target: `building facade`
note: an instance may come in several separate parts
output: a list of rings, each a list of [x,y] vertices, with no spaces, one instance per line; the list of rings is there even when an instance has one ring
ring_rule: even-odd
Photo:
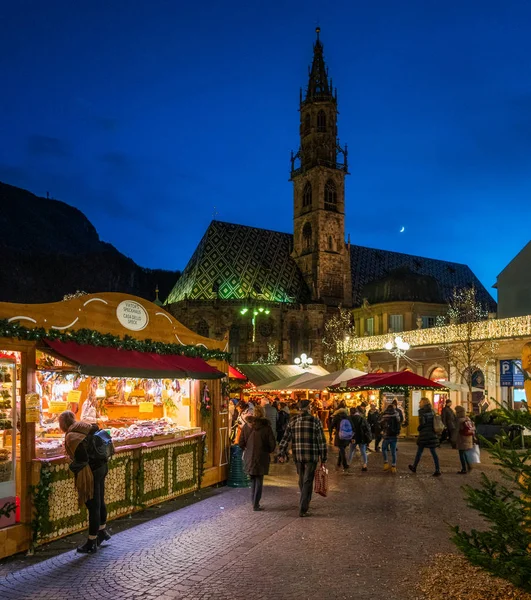
[[[337,94],[328,75],[318,28],[308,83],[299,103],[299,150],[291,155],[291,179],[293,186],[293,232],[289,234],[217,221],[212,222],[165,303],[176,318],[201,335],[226,340],[234,364],[261,361],[290,363],[303,352],[310,355],[318,365],[323,363],[324,354],[322,341],[325,323],[341,306],[354,309],[358,335],[416,328],[419,317],[423,325],[429,326],[432,318],[446,311],[447,302],[454,288],[475,285],[480,298],[491,311],[496,309],[494,301],[469,268],[464,265],[354,245],[345,240],[345,215],[346,211],[345,178],[348,173],[348,148],[339,144]]]

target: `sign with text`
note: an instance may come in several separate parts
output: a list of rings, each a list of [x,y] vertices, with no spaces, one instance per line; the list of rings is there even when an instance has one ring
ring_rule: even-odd
[[[126,300],[120,303],[117,307],[116,312],[118,320],[122,326],[132,331],[141,331],[146,327],[149,321],[149,316],[146,310],[142,305],[135,301]]]
[[[524,376],[520,360],[504,359],[506,360],[500,360],[500,385],[503,387],[522,387],[524,384]]]
[[[39,394],[35,393],[29,393],[25,395],[26,419],[26,423],[40,423],[40,398]]]
[[[154,411],[154,406],[153,402],[141,402],[138,404],[139,408],[139,413],[153,413]]]

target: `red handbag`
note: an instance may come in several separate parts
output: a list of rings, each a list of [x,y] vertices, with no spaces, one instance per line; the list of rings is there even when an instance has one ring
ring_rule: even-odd
[[[324,497],[326,497],[328,493],[328,470],[324,464],[320,464],[322,465],[316,470],[314,482],[314,492]]]

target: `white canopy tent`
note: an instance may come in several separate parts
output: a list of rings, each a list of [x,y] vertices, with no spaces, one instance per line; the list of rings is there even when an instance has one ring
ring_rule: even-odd
[[[301,387],[307,380],[316,378],[315,373],[305,372],[306,373],[299,374],[268,383],[257,388],[258,391],[277,391],[291,389],[305,389],[307,388]]]
[[[349,380],[366,374],[367,373],[351,368],[345,368],[326,375],[318,376],[312,376],[312,378],[308,379],[301,383],[301,381],[289,386],[285,389],[312,390],[323,390],[332,385],[338,384],[349,381]]]

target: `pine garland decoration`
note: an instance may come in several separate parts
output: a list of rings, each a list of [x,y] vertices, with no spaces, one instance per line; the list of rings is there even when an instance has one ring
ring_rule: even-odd
[[[140,340],[127,336],[121,337],[108,333],[104,334],[90,329],[83,329],[68,331],[62,331],[53,329],[47,330],[43,328],[27,328],[20,324],[2,319],[0,323],[0,337],[13,338],[26,341],[40,341],[45,339],[82,344],[143,352],[150,352],[163,355],[168,354],[213,360],[230,361],[230,353],[215,349],[208,349],[203,346],[185,345],[154,341],[150,339]]]

